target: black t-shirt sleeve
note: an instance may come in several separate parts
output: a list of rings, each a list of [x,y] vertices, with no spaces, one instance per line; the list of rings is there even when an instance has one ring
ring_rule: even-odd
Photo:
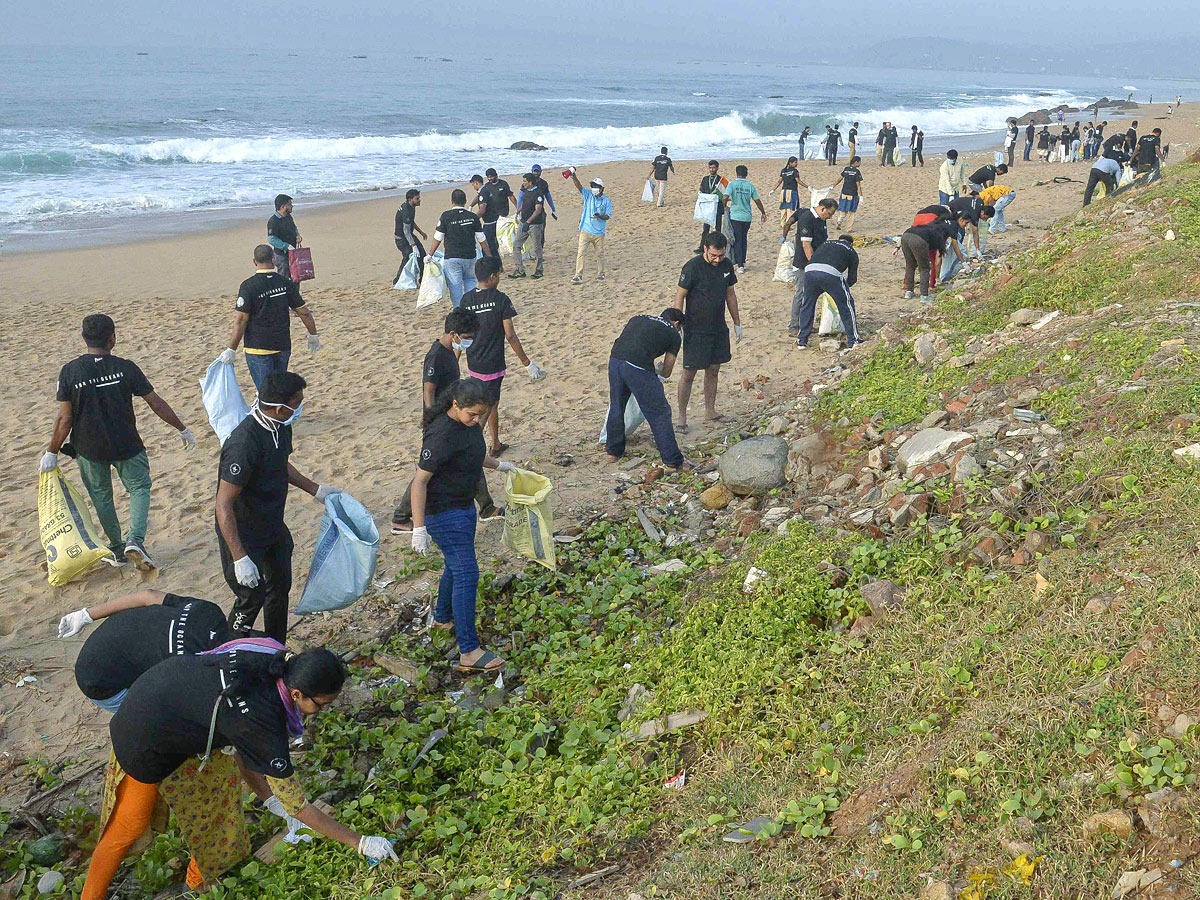
[[[253,772],[278,778],[290,777],[294,771],[290,757],[286,728],[278,716],[263,712],[252,711],[247,716],[235,711],[229,716],[227,736],[233,743],[247,769]]]
[[[452,446],[445,429],[432,427],[426,433],[418,465],[420,469],[432,473],[438,472],[448,461],[457,449]]]
[[[514,318],[517,314],[517,312],[509,297],[505,295],[501,309],[501,320]]]
[[[72,399],[70,389],[70,381],[68,373],[68,367],[64,366],[60,371],[57,387],[56,396],[56,401],[69,401]]]
[[[288,306],[292,309],[298,309],[304,306],[305,302],[300,292],[298,284],[289,280],[287,290],[287,298]]]
[[[219,466],[219,478],[231,484],[244,486],[251,480],[257,461],[253,446],[245,440],[243,435],[235,430],[226,441],[221,450]]]
[[[801,240],[807,239],[812,242],[815,232],[815,217],[811,215],[799,217],[798,220],[797,237]]]
[[[140,368],[132,362],[128,362],[129,369],[128,374],[128,384],[133,395],[143,397],[153,392],[153,387]]]
[[[167,593],[162,601],[162,605],[166,607],[177,608],[181,608],[190,603],[205,602],[201,601],[197,598],[169,593]]]
[[[681,335],[673,328],[670,330],[674,333],[670,336],[668,346],[666,352],[673,355],[678,355],[681,347]]]
[[[696,268],[693,260],[685,264],[682,269],[678,284],[678,286],[686,291],[692,289],[696,284]]]

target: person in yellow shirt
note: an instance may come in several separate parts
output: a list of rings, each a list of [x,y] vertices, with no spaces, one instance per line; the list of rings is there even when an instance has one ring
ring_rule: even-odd
[[[979,196],[985,205],[994,207],[995,211],[988,228],[989,234],[1004,233],[1006,229],[1004,209],[1016,198],[1016,191],[1006,186],[998,184],[994,184],[980,192]]]

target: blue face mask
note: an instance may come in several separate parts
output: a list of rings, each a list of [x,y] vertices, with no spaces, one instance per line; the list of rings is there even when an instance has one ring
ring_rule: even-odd
[[[456,351],[466,351],[473,345],[473,338],[462,338],[456,342],[452,342],[453,349]]]
[[[291,410],[292,414],[285,420],[279,423],[284,426],[291,426],[300,418],[303,408],[303,401],[294,409],[283,404],[280,404],[283,408]]]

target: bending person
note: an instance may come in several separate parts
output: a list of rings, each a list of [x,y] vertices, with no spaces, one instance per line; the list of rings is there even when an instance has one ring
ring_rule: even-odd
[[[631,318],[612,347],[608,366],[610,401],[606,427],[606,448],[609,460],[615,462],[624,455],[626,439],[625,428],[625,411],[631,396],[635,398],[651,429],[664,466],[678,470],[684,466],[684,459],[674,435],[671,418],[671,410],[666,398],[663,385],[672,372],[681,344],[680,334],[685,313],[671,306],[659,316],[638,315]],[[664,359],[658,372],[654,361],[660,356]]]

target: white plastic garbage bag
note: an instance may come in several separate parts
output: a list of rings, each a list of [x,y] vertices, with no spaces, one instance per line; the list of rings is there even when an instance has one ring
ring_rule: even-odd
[[[642,202],[654,202],[654,185],[652,180],[648,179],[646,180],[642,194]]]
[[[822,312],[818,335],[824,336],[844,333],[844,328],[836,305],[827,293],[821,296]]]
[[[832,192],[832,188],[813,188],[809,187],[810,199],[810,210],[816,211],[820,201],[829,197]]]
[[[1006,157],[1004,151],[994,151],[994,165],[997,166],[1004,164]]]
[[[1133,165],[1127,165],[1122,168],[1122,173],[1118,182],[1118,187],[1125,187],[1131,185],[1134,180],[1134,169]]]
[[[624,417],[626,438],[632,434],[646,419],[635,397],[631,395],[626,405]],[[603,445],[607,440],[607,413],[597,443]]]
[[[793,284],[797,282],[798,276],[798,270],[792,265],[795,251],[795,244],[791,240],[781,243],[777,258],[773,281]]]
[[[399,290],[417,290],[419,286],[420,266],[420,262],[415,251],[410,256],[401,273],[394,285],[394,289]]]
[[[346,492],[330,494],[325,500],[325,513],[320,524],[315,551],[300,601],[295,611],[299,615],[341,609],[353,604],[369,587],[375,572],[380,539],[378,530],[370,514],[362,504]]]
[[[445,278],[441,259],[435,257],[427,260],[424,266],[424,273],[420,284],[416,308],[420,309],[434,304],[441,300],[446,292]]]
[[[694,215],[694,220],[715,227],[718,208],[721,199],[719,195],[710,193],[698,192]]]
[[[237,380],[233,365],[221,362],[219,358],[207,368],[205,376],[199,381],[202,391],[202,400],[210,424],[222,445],[232,431],[249,413],[249,407],[245,401]]]
[[[516,218],[511,216],[498,218],[496,222],[496,236],[499,256],[503,259],[512,255],[513,249],[513,241],[517,231]]]

